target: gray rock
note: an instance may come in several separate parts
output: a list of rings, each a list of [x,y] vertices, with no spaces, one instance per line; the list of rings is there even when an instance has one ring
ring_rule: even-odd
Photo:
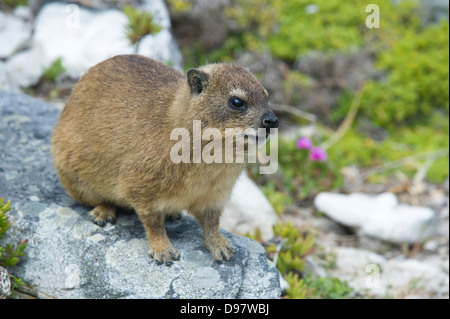
[[[170,267],[159,266],[147,256],[148,244],[143,226],[134,211],[124,211],[119,214],[116,224],[101,228],[90,221],[87,208],[70,199],[61,186],[52,165],[50,153],[50,143],[51,133],[59,112],[57,108],[41,101],[24,95],[0,91],[0,195],[11,201],[13,208],[9,215],[13,225],[2,242],[28,239],[27,255],[11,272],[23,279],[26,284],[24,291],[39,298],[277,298],[281,295],[278,271],[268,264],[264,249],[255,241],[223,231],[223,235],[231,241],[235,248],[235,255],[231,261],[219,265],[213,262],[211,255],[203,243],[203,234],[196,220],[186,215],[180,221],[166,222],[168,235],[174,247],[180,251],[181,259]]]
[[[0,267],[0,299],[4,299],[5,298],[11,294],[11,284],[10,275],[8,271],[4,268],[1,265]]]

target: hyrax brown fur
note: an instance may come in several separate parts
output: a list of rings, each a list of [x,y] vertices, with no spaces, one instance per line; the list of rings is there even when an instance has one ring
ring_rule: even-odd
[[[186,209],[197,218],[204,232],[204,244],[211,251],[214,261],[229,260],[233,254],[233,247],[219,232],[219,221],[223,208],[244,165],[240,163],[219,164],[193,163],[173,163],[169,155],[171,148],[177,141],[170,140],[171,131],[176,128],[186,128],[191,133],[193,120],[201,120],[203,125],[220,129],[241,127],[264,128],[276,127],[279,121],[269,108],[267,92],[251,74],[241,67],[227,64],[215,64],[189,70],[186,77],[177,71],[157,61],[137,55],[124,55],[111,58],[91,68],[78,82],[63,110],[53,133],[52,152],[54,163],[63,186],[74,199],[86,205],[95,207],[91,212],[95,222],[101,226],[115,221],[117,207],[134,208],[145,228],[149,242],[149,254],[159,264],[169,265],[180,258],[179,252],[171,245],[164,227],[165,218]]]

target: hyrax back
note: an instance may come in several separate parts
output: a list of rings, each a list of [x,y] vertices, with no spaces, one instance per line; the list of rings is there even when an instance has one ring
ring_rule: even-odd
[[[136,55],[123,55],[109,59],[93,67],[83,76],[75,87],[61,114],[53,134],[52,151],[53,160],[62,184],[73,198],[86,205],[95,207],[91,212],[97,224],[103,225],[107,222],[114,222],[117,207],[129,207],[136,211],[146,230],[150,248],[149,254],[159,263],[170,264],[181,257],[177,250],[173,248],[166,234],[164,226],[165,217],[186,209],[198,219],[204,231],[204,242],[216,261],[230,260],[234,249],[219,232],[219,220],[224,205],[243,167],[241,163],[173,163],[169,152],[176,141],[169,139],[174,129],[183,128],[192,133],[194,120],[200,120],[203,128],[214,127],[222,131],[226,128],[244,128],[277,127],[278,120],[268,106],[267,93],[252,75],[240,67],[224,64],[216,64],[189,70],[186,77],[166,65],[151,59]]]

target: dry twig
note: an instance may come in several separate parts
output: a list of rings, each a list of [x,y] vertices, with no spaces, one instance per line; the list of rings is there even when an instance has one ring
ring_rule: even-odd
[[[305,119],[311,122],[316,122],[318,118],[314,114],[303,111],[295,107],[289,105],[272,103],[271,102],[270,106],[274,111],[278,112],[287,113],[294,116],[304,119]]]
[[[351,105],[349,110],[344,120],[339,127],[335,133],[327,140],[320,145],[322,149],[326,150],[337,143],[345,134],[351,126],[355,118],[360,106],[363,90],[363,84],[357,91]]]
[[[398,160],[386,163],[370,169],[366,171],[361,174],[362,182],[368,178],[373,175],[381,173],[385,171],[394,169],[405,165],[415,160],[416,161],[426,159],[428,163],[435,160],[449,155],[449,148],[426,152],[405,157]],[[422,171],[417,178],[419,180],[421,174],[425,174]],[[427,164],[424,168],[428,169],[427,166],[432,164]]]

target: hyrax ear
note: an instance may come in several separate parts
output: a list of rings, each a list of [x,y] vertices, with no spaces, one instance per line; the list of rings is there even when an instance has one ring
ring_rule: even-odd
[[[209,76],[205,73],[197,69],[193,68],[187,71],[187,77],[189,85],[190,85],[191,91],[194,94],[200,94],[207,88],[209,81]]]

